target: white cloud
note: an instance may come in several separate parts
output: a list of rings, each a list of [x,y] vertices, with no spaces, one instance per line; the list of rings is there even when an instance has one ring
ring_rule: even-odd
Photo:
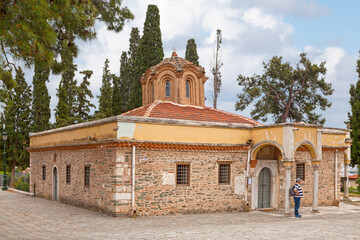
[[[309,0],[249,0],[237,0],[233,1],[233,5],[239,7],[250,7],[257,6],[267,10],[278,14],[294,16],[311,17],[317,17],[321,16],[328,15],[330,12],[329,8],[313,0],[307,1]]]

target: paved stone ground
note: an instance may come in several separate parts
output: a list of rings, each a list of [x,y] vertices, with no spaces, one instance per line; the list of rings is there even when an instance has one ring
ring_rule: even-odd
[[[140,217],[136,219],[124,218],[116,218],[96,212],[13,192],[0,191],[0,239],[218,239],[343,239],[360,239],[360,206],[341,203],[339,207],[319,207],[320,213],[312,214],[309,208],[302,208],[303,217],[299,219],[292,217],[285,217],[275,214],[256,211],[245,213],[226,213],[148,217]]]

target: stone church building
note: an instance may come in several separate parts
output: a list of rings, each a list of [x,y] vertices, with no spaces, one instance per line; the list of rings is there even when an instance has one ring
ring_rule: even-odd
[[[88,208],[94,208],[115,216],[181,214],[226,211],[244,211],[260,209],[282,209],[289,215],[292,202],[288,192],[298,176],[303,179],[302,185],[304,192],[303,205],[312,206],[314,212],[318,211],[318,205],[328,206],[338,204],[340,197],[340,173],[342,164],[348,165],[350,161],[350,130],[333,128],[303,123],[291,123],[264,125],[246,117],[205,106],[204,84],[207,80],[204,69],[178,56],[174,51],[171,57],[148,69],[141,77],[143,100],[143,106],[120,115],[112,117],[31,134],[30,139],[31,190],[39,197]]]

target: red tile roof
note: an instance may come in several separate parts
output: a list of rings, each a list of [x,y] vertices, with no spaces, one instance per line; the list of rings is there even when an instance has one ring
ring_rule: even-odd
[[[134,116],[149,117],[158,118],[175,119],[184,120],[201,121],[208,122],[231,123],[235,123],[255,125],[262,125],[260,123],[248,118],[235,114],[216,109],[209,107],[202,107],[186,105],[182,105],[175,103],[167,101],[155,101],[154,103],[137,108],[122,114],[126,116]]]
[[[359,177],[356,173],[355,175],[352,175],[347,178],[351,179],[357,179]]]

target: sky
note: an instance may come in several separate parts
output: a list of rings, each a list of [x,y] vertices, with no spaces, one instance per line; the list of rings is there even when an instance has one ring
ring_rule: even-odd
[[[359,57],[359,45],[360,33],[355,23],[360,22],[360,15],[358,11],[360,7],[360,1],[352,0],[198,0],[154,0],[150,1],[140,0],[124,0],[123,5],[128,7],[134,14],[135,19],[127,23],[120,33],[109,32],[103,24],[96,24],[97,39],[88,42],[78,41],[80,52],[75,62],[78,66],[79,72],[83,70],[92,70],[94,74],[90,80],[90,88],[94,96],[100,95],[102,71],[106,57],[110,60],[110,71],[115,74],[119,74],[121,52],[128,50],[130,32],[132,27],[138,27],[142,31],[148,4],[156,4],[160,12],[160,25],[165,57],[170,57],[174,46],[179,57],[184,57],[187,40],[193,37],[196,41],[200,64],[205,68],[207,77],[211,78],[209,67],[210,60],[216,44],[216,29],[222,29],[221,57],[224,65],[221,69],[222,77],[222,85],[217,108],[230,112],[250,117],[251,105],[243,111],[235,111],[235,103],[237,99],[237,94],[242,92],[236,81],[239,74],[249,76],[263,73],[263,62],[268,62],[274,55],[281,56],[295,66],[299,59],[300,53],[305,52],[313,63],[319,63],[325,61],[327,70],[326,81],[331,83],[335,91],[329,98],[333,106],[325,111],[319,111],[326,119],[325,126],[342,128],[346,127],[347,114],[350,110],[349,99],[349,86],[357,81],[356,62]],[[56,92],[60,80],[60,76],[51,75],[48,85],[51,101],[52,117],[57,103]],[[211,107],[211,87],[209,79],[205,85],[206,105]],[[25,75],[28,82],[32,81],[32,71],[28,70]],[[76,77],[77,81],[82,81],[82,76],[77,73]],[[97,105],[97,97],[91,101]],[[267,123],[273,123],[270,117]]]

